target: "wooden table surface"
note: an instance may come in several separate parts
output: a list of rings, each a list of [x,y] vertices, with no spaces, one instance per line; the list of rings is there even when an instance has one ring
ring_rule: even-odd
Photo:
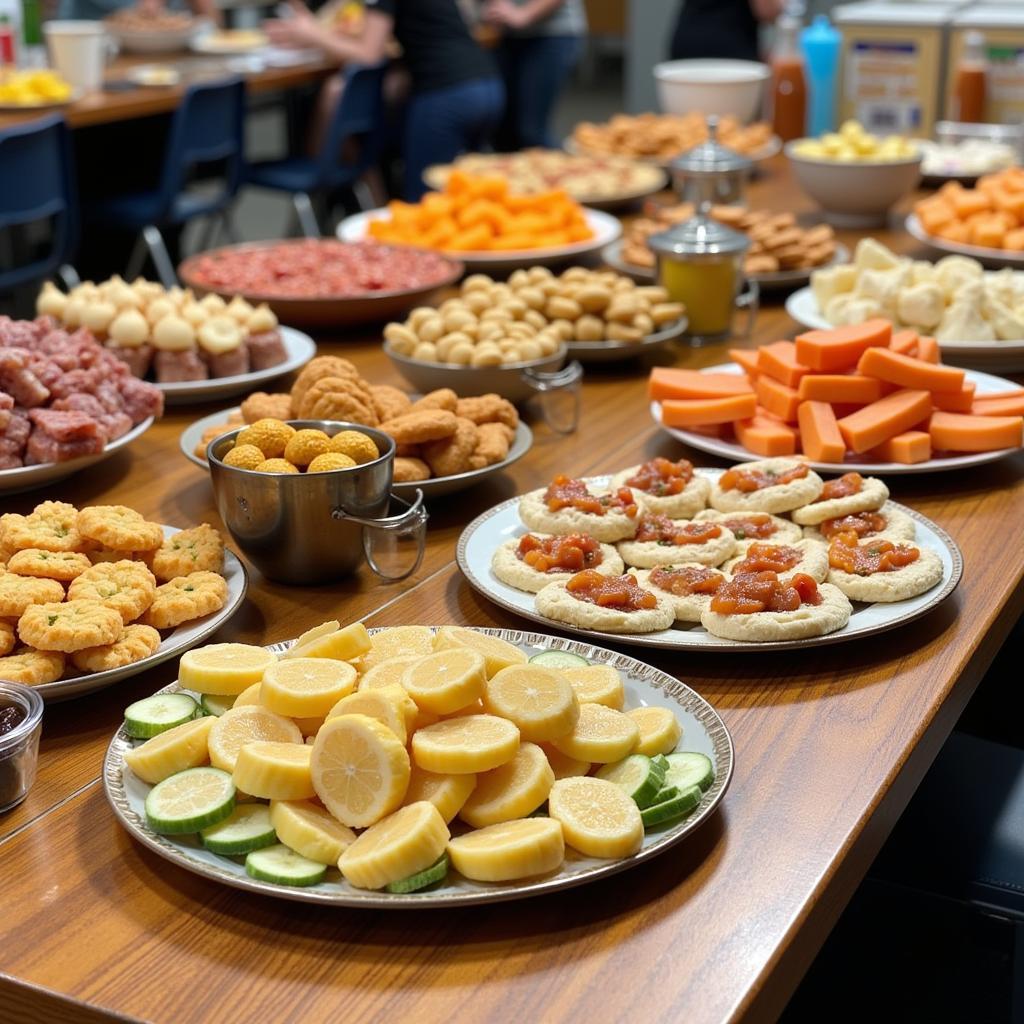
[[[75,102],[56,108],[0,112],[0,130],[54,113],[62,114],[71,128],[81,128],[167,113],[175,109],[189,84],[219,78],[232,73],[233,62],[240,59],[196,54],[179,53],[163,55],[117,57],[106,70],[107,82],[123,81],[128,70],[135,66],[158,63],[174,66],[182,75],[179,85],[164,87],[137,87],[122,91],[103,90],[87,94]],[[240,70],[250,93],[255,94],[285,90],[323,79],[336,71],[337,66],[322,59],[316,58],[283,67],[264,66],[261,70]]]
[[[0,926],[0,1020],[140,1019],[158,1022],[417,1019],[586,1021],[601,1024],[628,1020],[708,1022],[772,1019],[780,1012],[880,847],[1021,609],[1024,548],[1008,541],[1024,500],[1021,455],[964,473],[890,477],[893,496],[932,518],[960,543],[966,567],[961,587],[944,605],[913,625],[864,643],[768,655],[655,655],[648,659],[690,684],[719,709],[736,743],[736,773],[721,810],[692,839],[640,870],[544,899],[448,912],[402,913],[329,910],[224,889],[169,865],[131,840],[109,810],[99,778],[103,753],[126,704],[173,679],[173,666],[159,668],[99,694],[46,709],[38,782],[23,805],[0,819],[6,909]],[[253,572],[246,604],[215,639],[265,643],[286,639],[330,616],[376,625],[448,623],[523,625],[469,589],[452,561],[461,526],[499,500],[546,483],[555,472],[608,472],[657,454],[715,461],[677,445],[648,421],[643,366],[587,370],[580,430],[565,438],[537,424],[534,450],[505,474],[432,509],[427,554],[415,578],[384,586],[365,571],[335,587],[293,588],[268,583]],[[181,457],[177,440],[183,427],[212,408],[174,409],[130,449],[69,482],[4,503],[20,512],[46,497],[132,504],[149,517],[181,527],[204,520],[219,524],[206,474]],[[322,349],[350,356],[373,381],[400,383],[372,336],[323,343]],[[751,193],[756,204],[808,210],[777,162]],[[794,326],[774,298],[761,310],[756,341],[791,336]],[[716,347],[678,352],[679,365],[709,365],[725,355]],[[900,233],[881,235],[908,252],[912,243]]]

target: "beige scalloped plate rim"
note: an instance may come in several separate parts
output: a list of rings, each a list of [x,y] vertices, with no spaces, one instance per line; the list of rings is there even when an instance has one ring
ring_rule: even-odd
[[[457,545],[456,562],[469,585],[494,603],[517,616],[584,637],[593,637],[596,641],[667,650],[709,653],[759,653],[826,646],[862,639],[901,627],[924,616],[948,598],[959,584],[963,571],[963,556],[950,534],[920,513],[896,502],[890,503],[930,532],[933,540],[944,548],[951,565],[941,584],[927,600],[913,610],[876,623],[850,628],[850,624],[831,634],[796,640],[747,642],[708,637],[705,631],[672,628],[651,634],[615,634],[583,629],[547,619],[535,610],[515,604],[504,597],[489,580],[471,566],[467,548],[474,533],[494,517],[516,510],[521,495],[502,502],[481,514],[464,528]],[[610,475],[582,478],[595,486],[607,485]],[[697,472],[716,477],[725,470],[700,466]],[[858,607],[872,609],[880,605],[855,605],[854,620]],[[896,608],[901,602],[897,602],[886,607]]]
[[[655,839],[634,856],[615,861],[579,860],[566,863],[593,864],[568,875],[561,871],[554,876],[514,883],[489,885],[456,878],[461,888],[401,895],[359,890],[339,881],[306,888],[282,886],[250,878],[239,863],[223,857],[224,866],[195,857],[194,849],[149,831],[140,815],[130,807],[123,777],[123,756],[132,744],[121,728],[113,736],[104,758],[103,779],[105,793],[117,819],[132,837],[161,857],[194,874],[245,891],[306,903],[366,909],[432,909],[503,902],[554,893],[602,879],[644,864],[688,837],[714,814],[730,784],[734,768],[734,746],[726,725],[710,703],[681,681],[630,656],[588,643],[536,632],[506,629],[474,627],[476,631],[503,639],[518,646],[565,651],[612,665],[626,675],[626,685],[641,684],[660,691],[666,700],[674,702],[703,729],[705,745],[712,753],[715,764],[715,779],[693,814],[669,828],[648,834]],[[269,650],[280,652],[288,649],[294,641],[266,645]],[[173,692],[179,688],[175,682],[156,692]],[[691,750],[684,728],[683,746]]]

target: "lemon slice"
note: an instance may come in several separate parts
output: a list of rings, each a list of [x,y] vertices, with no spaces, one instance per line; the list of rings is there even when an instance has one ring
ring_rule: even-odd
[[[561,675],[568,680],[576,694],[579,703],[595,703],[604,705],[615,710],[621,710],[625,702],[624,688],[620,674],[614,667],[606,664],[593,664],[585,666],[570,666],[558,670]]]
[[[461,647],[473,650],[481,654],[485,660],[488,678],[507,666],[525,663],[528,657],[515,646],[497,637],[464,627],[446,626],[439,629],[434,640],[434,647],[438,650]]]
[[[401,687],[389,687],[389,688],[355,692],[341,699],[330,710],[327,716],[328,720],[341,716],[355,714],[364,715],[378,721],[390,730],[404,746],[408,739],[408,730],[410,722],[415,720],[416,710],[415,705]],[[413,704],[411,715],[408,714],[403,701]]]
[[[632,709],[627,714],[639,727],[639,738],[632,752],[650,757],[673,752],[682,735],[682,727],[675,715],[670,709],[657,706],[651,706]]]
[[[271,741],[299,744],[303,742],[301,731],[292,721],[260,705],[245,705],[231,708],[214,721],[208,736],[210,761],[216,767],[228,772],[233,772],[239,752],[244,745],[258,741]]]
[[[297,717],[324,717],[336,703],[354,690],[357,676],[355,668],[346,662],[317,658],[295,658],[272,665],[264,674],[260,694],[261,703],[279,714]]]
[[[292,647],[282,654],[282,659],[300,655],[296,654],[303,646],[316,640],[329,635],[340,629],[340,622],[336,620],[329,620],[307,630],[298,637]]]
[[[302,638],[286,653],[285,658],[317,658],[350,661],[360,657],[371,650],[370,638],[364,625],[360,622],[354,622],[343,628],[308,638]]]
[[[479,881],[500,882],[540,875],[557,870],[564,860],[564,837],[560,823],[550,818],[534,817],[497,824],[451,839],[448,844],[448,854],[455,869],[466,878]]]
[[[552,741],[552,745],[570,757],[595,763],[609,763],[621,760],[632,752],[639,737],[639,728],[634,720],[624,714],[599,704],[588,703],[580,705],[578,721],[572,732],[565,736]]]
[[[317,863],[335,866],[343,851],[356,840],[356,835],[353,831],[335,820],[327,811],[310,801],[270,801],[270,820],[281,843],[300,855]]]
[[[566,735],[572,731],[579,717],[579,704],[571,685],[558,672],[535,665],[524,664],[503,668],[487,681],[483,701],[488,712],[508,719],[517,725],[524,740],[537,741],[551,740]]]
[[[392,731],[377,721],[364,715],[345,715],[328,720],[318,733],[312,746],[312,778],[316,794],[335,818],[348,827],[362,828],[372,825],[401,805],[408,785],[410,770],[409,754]]]
[[[370,636],[371,650],[362,656],[361,663],[364,672],[381,663],[397,657],[414,655],[425,656],[433,652],[433,631],[427,626],[402,626],[386,628]]]
[[[401,808],[366,830],[341,855],[338,866],[346,880],[357,888],[378,889],[428,868],[444,854],[450,834],[447,826],[435,805],[425,800]]]
[[[322,726],[325,720],[325,716],[318,716],[306,718],[293,718],[293,720],[298,727],[304,738],[314,737]]]
[[[125,762],[138,777],[147,783],[155,784],[170,776],[186,769],[203,765],[209,762],[208,737],[216,718],[205,716],[169,729],[151,738],[140,746],[126,752],[124,758]]]
[[[478,699],[465,707],[446,715],[440,717],[447,718],[465,717],[471,715],[483,714],[487,713],[482,701]]]
[[[592,765],[589,761],[581,760],[566,755],[549,743],[541,743],[541,748],[544,752],[553,771],[555,779],[587,775]]]
[[[236,698],[232,707],[238,707],[246,705],[257,705],[261,704],[260,693],[262,685],[262,681],[253,684],[241,692]]]
[[[395,685],[401,685],[403,675],[407,667],[421,660],[421,655],[395,657],[375,665],[364,672],[360,677],[356,688],[361,691]]]
[[[280,800],[299,800],[315,796],[310,769],[313,748],[301,742],[293,743],[270,741],[258,741],[245,744],[239,751],[232,777],[237,787],[250,795],[258,798]]]
[[[555,781],[553,770],[540,746],[530,743],[522,743],[513,759],[497,768],[479,775],[475,787],[459,813],[461,819],[476,829],[499,823],[526,817],[545,801]]]
[[[437,774],[426,771],[413,764],[408,787],[405,798],[406,805],[424,800],[433,803],[438,809],[446,823],[450,822],[461,809],[472,792],[476,784],[477,776],[473,774],[454,775],[450,774]]]
[[[277,655],[261,647],[236,643],[224,643],[204,646],[186,652],[180,659],[178,676],[180,685],[195,692],[217,695],[235,695],[261,680],[265,670],[277,660]]]
[[[438,714],[449,714],[471,704],[483,694],[486,677],[486,667],[483,655],[466,648],[454,648],[436,652],[408,666],[402,676],[402,685],[420,708]]]
[[[428,771],[443,774],[463,774],[483,772],[500,766],[514,757],[520,742],[519,730],[512,722],[492,715],[473,715],[440,721],[414,732],[411,748],[416,764]]]
[[[594,777],[578,777],[559,780],[552,786],[548,801],[550,816],[562,823],[566,843],[587,856],[617,859],[632,855],[640,849],[644,833],[640,811],[633,799],[614,783]]]

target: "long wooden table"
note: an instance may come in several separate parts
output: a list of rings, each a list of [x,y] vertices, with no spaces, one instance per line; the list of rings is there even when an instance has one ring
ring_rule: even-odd
[[[959,542],[967,565],[961,587],[943,606],[910,627],[860,643],[785,654],[654,656],[648,659],[692,685],[720,710],[736,742],[736,774],[721,811],[688,842],[641,869],[553,897],[455,912],[373,913],[310,907],[221,888],[173,867],[140,847],[119,827],[106,803],[100,779],[102,756],[126,704],[173,679],[173,666],[153,670],[103,693],[46,709],[38,781],[25,803],[0,820],[5,912],[0,927],[0,1021],[139,1019],[158,1022],[417,1019],[586,1021],[603,1024],[628,1020],[711,1022],[773,1019],[783,1007],[945,739],[1023,605],[1024,550],[1013,540],[1024,496],[1024,456],[967,472],[890,478],[893,496],[934,519]],[[715,462],[679,446],[648,421],[642,366],[588,369],[579,431],[562,438],[537,425],[534,449],[507,473],[433,509],[426,558],[413,579],[384,586],[367,571],[334,586],[289,589],[253,574],[245,606],[216,638],[261,643],[280,641],[330,616],[378,625],[447,623],[522,625],[468,588],[453,562],[455,543],[467,520],[502,499],[545,483],[559,469],[578,474],[614,470],[658,453]],[[167,524],[219,523],[206,476],[177,450],[182,427],[212,409],[174,409],[129,450],[61,485],[4,503],[20,512],[47,496],[81,503],[122,501]],[[373,335],[325,342],[321,350],[347,354],[371,380],[401,384]],[[752,190],[754,202],[778,208],[807,209],[779,165]],[[755,336],[760,343],[791,334],[795,327],[774,300],[763,308]],[[678,351],[679,365],[706,365],[723,359],[721,347]],[[912,243],[899,232],[880,235],[906,251]]]
[[[138,65],[158,63],[171,65],[181,72],[181,81],[172,87],[138,87],[122,91],[102,90],[90,93],[64,107],[0,112],[0,130],[53,113],[61,114],[71,128],[89,127],[168,113],[176,108],[189,85],[233,73],[234,61],[243,61],[236,66],[244,68],[245,55],[234,58],[183,53],[145,57],[123,56],[113,61],[107,71],[106,80],[110,82],[124,81],[127,70]],[[319,57],[284,66],[266,66],[253,70],[240,70],[250,94],[255,95],[286,90],[322,80],[337,70],[337,66]]]

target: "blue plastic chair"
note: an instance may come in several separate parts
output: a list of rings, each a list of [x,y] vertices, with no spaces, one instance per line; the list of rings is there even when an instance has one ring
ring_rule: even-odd
[[[246,184],[289,193],[302,231],[308,237],[320,237],[321,231],[313,208],[311,194],[323,194],[342,187],[355,185],[377,160],[384,127],[382,89],[385,64],[368,67],[353,67],[344,74],[344,88],[319,152],[311,157],[300,156],[250,164],[246,173]],[[342,147],[353,138],[360,142],[358,157],[353,163],[341,162]]]
[[[34,261],[0,273],[0,290],[6,291],[27,283],[44,280],[60,269],[70,283],[77,282],[77,275],[69,265],[77,243],[78,229],[78,211],[70,134],[63,117],[51,116],[0,132],[0,235],[6,235],[13,229],[48,219],[52,220],[52,243],[48,254]]]
[[[159,186],[155,189],[109,197],[91,204],[87,210],[88,219],[139,232],[140,237],[129,263],[126,276],[131,280],[142,270],[147,251],[163,284],[170,288],[178,281],[160,228],[182,225],[201,216],[217,218],[230,236],[231,231],[227,213],[239,190],[244,172],[244,140],[245,89],[242,79],[236,78],[191,86],[186,91],[172,118]],[[216,163],[224,165],[219,185],[215,192],[189,190],[190,176],[197,166]]]

